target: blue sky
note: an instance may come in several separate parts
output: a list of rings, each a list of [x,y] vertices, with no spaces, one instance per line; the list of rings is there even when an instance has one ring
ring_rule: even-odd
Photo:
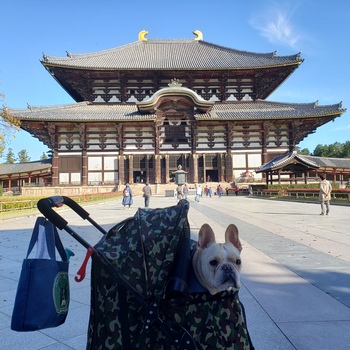
[[[5,94],[4,104],[12,108],[26,108],[28,103],[34,106],[47,106],[74,103],[70,97],[48,73],[39,61],[43,54],[65,56],[67,51],[73,53],[85,53],[98,51],[137,41],[139,32],[144,29],[149,30],[148,38],[181,39],[194,37],[192,32],[197,29],[202,31],[205,41],[237,49],[262,53],[276,51],[278,55],[288,55],[300,52],[305,61],[267,100],[271,101],[305,103],[318,101],[320,105],[336,104],[342,101],[343,107],[349,110],[340,117],[320,128],[301,143],[300,147],[313,151],[318,144],[350,141],[350,71],[349,67],[350,49],[348,35],[350,31],[350,3],[342,0],[287,0],[281,1],[259,0],[216,0],[139,1],[100,0],[92,2],[85,0],[31,0],[2,1],[1,14],[0,92]],[[25,148],[33,161],[39,159],[42,153],[48,150],[42,143],[30,136],[27,132],[20,131],[8,146],[16,153]]]

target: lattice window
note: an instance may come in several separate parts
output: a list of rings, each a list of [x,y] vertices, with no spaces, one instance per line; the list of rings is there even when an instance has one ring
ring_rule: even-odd
[[[144,156],[134,156],[133,159],[133,169],[136,170],[145,170],[146,168],[146,157]]]
[[[173,144],[174,143],[185,143],[187,142],[186,133],[186,122],[181,122],[181,124],[179,125],[172,125],[167,122],[164,123],[165,133],[165,138],[164,142]]]
[[[205,164],[206,168],[217,168],[218,164],[218,159],[217,155],[211,154],[206,154],[205,159]]]

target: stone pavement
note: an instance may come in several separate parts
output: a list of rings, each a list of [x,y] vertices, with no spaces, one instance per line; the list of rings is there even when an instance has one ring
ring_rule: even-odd
[[[242,255],[243,267],[240,297],[246,309],[248,328],[256,350],[317,350],[349,349],[350,339],[350,240],[349,220],[350,206],[331,206],[331,216],[319,216],[320,208],[318,204],[277,201],[243,196],[214,198],[202,198],[199,204],[190,198],[189,220],[194,239],[202,223],[210,223],[217,235],[217,241],[223,241],[224,232],[229,223],[235,223],[239,229],[243,248]],[[65,232],[61,234],[64,245],[76,252],[70,263],[71,285],[71,299],[70,310],[65,324],[59,327],[35,332],[19,333],[10,330],[10,320],[22,261],[25,256],[34,222],[35,216],[0,222],[0,329],[1,349],[52,350],[85,349],[87,329],[90,307],[90,274],[80,283],[74,282],[74,276],[85,256],[85,249]],[[107,230],[125,218],[133,215],[138,207],[144,206],[142,197],[135,197],[135,203],[130,210],[123,210],[119,201],[85,207],[91,217]],[[69,209],[64,208],[59,211],[73,229],[93,245],[101,238],[100,232]],[[175,198],[152,196],[151,207],[165,207],[176,204]]]

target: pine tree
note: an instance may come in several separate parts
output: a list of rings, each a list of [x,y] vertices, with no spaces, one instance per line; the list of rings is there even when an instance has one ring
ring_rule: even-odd
[[[12,164],[16,162],[16,159],[14,154],[12,148],[10,148],[9,147],[8,152],[6,156],[6,160],[5,164]]]
[[[44,160],[48,159],[48,158],[45,152],[43,152],[40,158],[40,160]]]
[[[27,150],[24,149],[19,152],[18,153],[18,159],[19,163],[24,163],[29,162],[31,158],[28,155]]]

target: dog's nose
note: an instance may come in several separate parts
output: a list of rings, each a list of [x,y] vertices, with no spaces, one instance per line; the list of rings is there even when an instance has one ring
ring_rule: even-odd
[[[233,269],[232,265],[228,264],[224,264],[222,267],[222,270],[226,271],[224,272],[229,272],[233,270]]]

